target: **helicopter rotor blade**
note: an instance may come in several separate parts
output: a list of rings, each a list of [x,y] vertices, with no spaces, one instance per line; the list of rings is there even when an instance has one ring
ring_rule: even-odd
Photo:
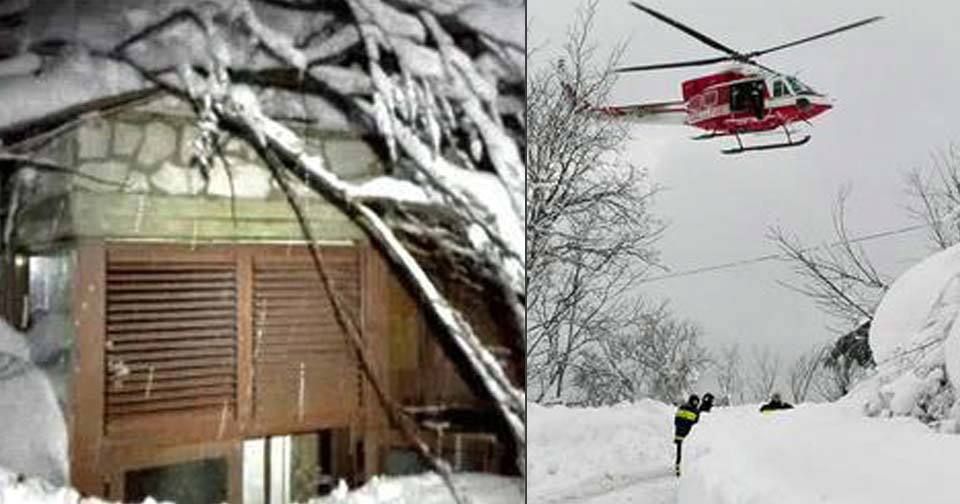
[[[622,67],[617,68],[613,71],[619,73],[665,69],[708,65],[725,61],[735,60],[728,56],[719,56],[719,57],[679,62],[664,63],[634,66]]]
[[[724,45],[717,41],[677,21],[659,12],[632,1],[629,3],[636,8],[684,32],[711,47],[726,53],[733,57],[729,59],[745,60],[749,59],[737,51]]]
[[[752,58],[787,48],[799,45],[808,42],[833,35],[868,24],[881,20],[883,16],[874,16],[830,30],[811,36],[762,50],[758,51],[754,51],[747,54],[747,58]]]

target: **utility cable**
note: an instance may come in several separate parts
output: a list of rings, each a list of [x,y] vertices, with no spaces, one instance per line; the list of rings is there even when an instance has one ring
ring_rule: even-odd
[[[681,277],[691,276],[708,272],[740,267],[772,260],[781,259],[787,259],[783,254],[769,254],[767,255],[709,266],[699,267],[667,274],[641,279],[636,283],[645,283]],[[850,243],[858,243],[919,230],[927,227],[926,223],[905,227],[893,230],[884,231],[862,236],[847,240]],[[802,249],[801,252],[805,252],[825,247],[832,247],[845,243],[842,241],[838,241],[831,244],[824,246],[823,245]]]

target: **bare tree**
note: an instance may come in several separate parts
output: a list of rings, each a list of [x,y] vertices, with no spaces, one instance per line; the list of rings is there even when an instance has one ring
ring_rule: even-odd
[[[908,207],[908,212],[912,218],[926,225],[928,239],[936,249],[945,249],[954,244],[960,242],[960,192],[960,149],[952,144],[947,150],[934,154],[929,169],[915,169],[908,174],[907,179],[908,193],[915,202]]]
[[[797,284],[781,282],[785,286],[813,300],[822,311],[841,323],[836,332],[844,333],[865,318],[871,318],[874,310],[890,282],[874,266],[863,249],[851,237],[846,224],[845,203],[850,191],[840,190],[833,213],[833,226],[836,239],[834,243],[818,247],[806,247],[795,237],[791,237],[779,228],[773,228],[767,236],[779,246],[783,256],[792,266],[797,276],[802,280]]]
[[[629,163],[622,151],[628,134],[621,124],[583,111],[578,102],[603,102],[613,82],[613,72],[619,50],[598,66],[594,49],[589,42],[596,1],[582,9],[569,32],[562,62],[552,63],[534,74],[528,85],[527,187],[526,191],[528,379],[536,400],[561,396],[570,371],[587,347],[596,343],[607,327],[618,324],[614,319],[623,313],[624,291],[656,260],[652,245],[663,228],[652,216],[647,205],[655,189],[645,186],[646,174]]]
[[[498,3],[367,0],[336,2],[249,0],[197,2],[132,0],[120,3],[35,2],[40,11],[15,19],[5,11],[0,66],[4,97],[24,106],[0,108],[0,133],[6,145],[0,156],[0,167],[44,166],[19,143],[25,138],[64,130],[82,114],[127,97],[160,90],[192,106],[200,130],[196,169],[207,174],[227,134],[236,136],[255,148],[301,219],[298,199],[286,182],[295,177],[325,197],[368,234],[452,349],[458,352],[500,414],[520,452],[519,469],[524,470],[525,392],[509,379],[498,359],[481,343],[464,317],[448,302],[421,265],[413,244],[428,242],[436,252],[460,266],[473,283],[494,287],[515,330],[514,340],[522,349],[525,320],[524,172],[521,150],[524,134],[524,1]],[[329,119],[347,122],[370,139],[388,166],[388,173],[370,185],[341,180],[297,132],[279,121],[322,124]],[[338,293],[330,288],[318,248],[312,256],[336,315],[364,364],[363,369],[388,415],[441,474],[449,470],[419,437],[416,424],[381,387],[377,369],[369,365],[360,324],[342,308]]]
[[[752,361],[751,371],[748,381],[748,388],[754,400],[765,400],[769,398],[771,394],[775,389],[780,372],[781,364],[780,357],[776,354],[768,347],[753,347],[751,355]]]
[[[715,369],[717,373],[717,378],[720,399],[731,404],[739,404],[744,402],[744,388],[743,361],[739,345],[737,344],[732,344],[720,349],[719,356],[713,359]]]
[[[788,379],[791,393],[794,401],[798,403],[806,401],[810,393],[822,372],[823,360],[825,355],[828,351],[829,347],[820,345],[798,356],[788,369]]]
[[[669,403],[682,398],[689,392],[702,371],[706,369],[710,361],[707,351],[700,344],[701,330],[689,321],[680,319],[670,311],[666,303],[650,307],[640,304],[631,310],[633,315],[611,334],[600,339],[597,344],[586,350],[576,367],[575,383],[584,393],[587,402],[594,405],[607,404],[640,397],[650,397]]]

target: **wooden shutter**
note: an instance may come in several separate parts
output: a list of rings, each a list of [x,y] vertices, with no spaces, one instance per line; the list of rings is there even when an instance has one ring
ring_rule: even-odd
[[[196,252],[168,253],[143,253],[127,250],[120,253],[108,252],[106,279],[106,389],[105,414],[108,427],[115,420],[158,413],[179,412],[193,413],[199,410],[236,410],[237,382],[237,292],[236,263],[227,255]]]
[[[312,262],[306,253],[285,255],[259,255],[254,258],[253,273],[253,418],[261,429],[281,429],[289,425],[316,426],[347,421],[359,406],[360,378],[356,356],[335,316],[332,304],[325,292]],[[335,288],[354,318],[360,315],[360,286],[359,255],[353,247],[331,248],[324,249],[324,262]]]

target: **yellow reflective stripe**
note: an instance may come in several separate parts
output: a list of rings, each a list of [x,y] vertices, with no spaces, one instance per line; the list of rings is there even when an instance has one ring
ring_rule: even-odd
[[[691,421],[697,421],[697,413],[686,410],[681,409],[676,413],[676,417]]]
[[[675,435],[675,441],[682,441],[684,438],[684,436]]]

